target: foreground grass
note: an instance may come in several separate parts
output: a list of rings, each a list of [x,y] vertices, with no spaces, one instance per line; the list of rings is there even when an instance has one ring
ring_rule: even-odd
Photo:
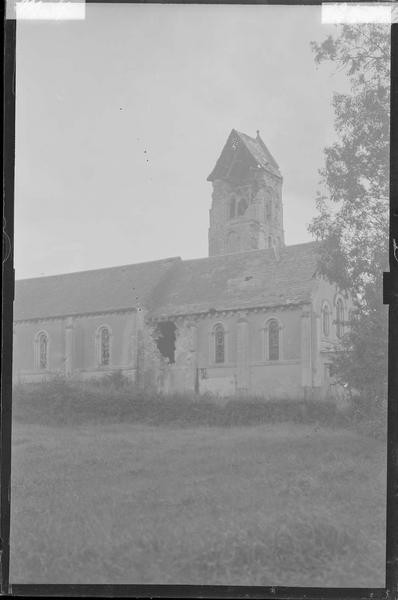
[[[11,582],[16,583],[140,583],[384,587],[385,555],[385,485],[386,473],[385,442],[345,429],[322,428],[318,425],[283,423],[235,427],[204,427],[152,426],[145,424],[91,424],[61,427],[14,423],[12,467]]]

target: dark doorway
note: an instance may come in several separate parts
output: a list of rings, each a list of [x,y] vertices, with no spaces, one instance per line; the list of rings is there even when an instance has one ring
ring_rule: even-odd
[[[156,342],[159,350],[163,357],[168,359],[170,363],[175,363],[175,353],[176,331],[176,326],[173,322],[169,321],[159,322],[157,328]]]

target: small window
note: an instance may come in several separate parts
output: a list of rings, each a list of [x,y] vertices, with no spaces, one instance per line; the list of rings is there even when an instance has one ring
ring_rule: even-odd
[[[279,335],[279,325],[277,319],[272,319],[268,325],[268,360],[272,361],[279,360],[279,353],[280,355],[279,348],[280,344]]]
[[[230,200],[230,209],[229,218],[232,219],[235,217],[236,209],[236,199],[233,195]]]
[[[104,326],[99,329],[98,334],[98,357],[100,366],[109,366],[110,362],[110,332],[109,328]]]
[[[338,338],[341,338],[344,332],[344,311],[343,302],[340,297],[336,302],[336,334]]]
[[[272,202],[273,201],[269,200],[266,205],[266,218],[269,220],[273,219],[272,218]]]
[[[44,370],[48,368],[48,337],[45,332],[41,332],[37,339],[38,361],[38,368]]]
[[[322,327],[323,335],[327,337],[328,335],[329,337],[330,329],[330,313],[329,308],[327,304],[324,304],[322,311]]]
[[[237,209],[238,216],[242,216],[245,213],[248,206],[247,200],[243,198],[239,201]]]
[[[215,356],[215,363],[225,363],[225,333],[224,328],[221,324],[217,324],[214,330]]]

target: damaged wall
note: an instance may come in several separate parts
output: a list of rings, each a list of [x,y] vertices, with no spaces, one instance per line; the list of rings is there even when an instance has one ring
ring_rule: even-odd
[[[162,323],[150,322],[143,323],[140,336],[142,340],[138,351],[141,358],[139,362],[140,378],[140,386],[148,390],[153,389],[167,393],[189,391],[195,391],[196,379],[196,364],[197,332],[195,323],[189,320],[179,319],[175,323],[175,342],[174,361],[170,360],[170,357],[165,355],[165,345],[161,343],[162,331]]]
[[[166,393],[170,391],[170,365],[169,360],[162,355],[158,347],[157,341],[159,336],[157,324],[146,320],[145,310],[141,308],[138,313],[137,326],[137,377],[136,381],[139,388],[148,391],[163,391]]]

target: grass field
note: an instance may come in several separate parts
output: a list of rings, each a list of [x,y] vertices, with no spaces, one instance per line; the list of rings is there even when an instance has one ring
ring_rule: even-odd
[[[281,423],[234,427],[186,427],[123,423],[56,427],[33,424],[13,423],[11,551],[11,582],[16,583],[141,583],[384,587],[385,552],[386,443],[344,428],[336,429],[306,424]]]

